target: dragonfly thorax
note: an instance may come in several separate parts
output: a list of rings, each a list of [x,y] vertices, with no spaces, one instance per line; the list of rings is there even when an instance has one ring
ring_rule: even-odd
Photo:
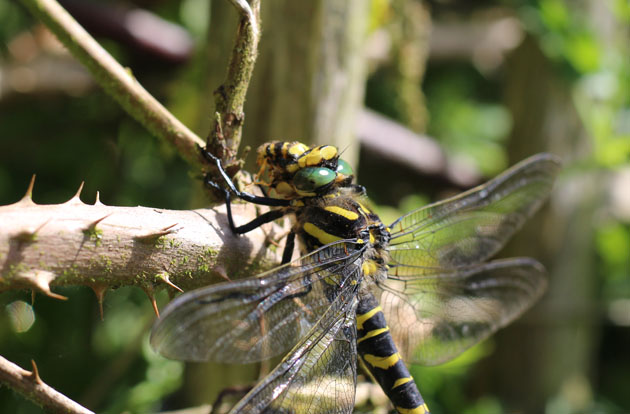
[[[294,230],[300,241],[303,252],[307,252],[327,244],[343,240],[352,240],[368,244],[375,249],[384,249],[389,241],[390,235],[378,216],[368,207],[362,194],[358,193],[356,187],[344,187],[323,196],[301,199],[301,205],[292,207],[296,218]]]

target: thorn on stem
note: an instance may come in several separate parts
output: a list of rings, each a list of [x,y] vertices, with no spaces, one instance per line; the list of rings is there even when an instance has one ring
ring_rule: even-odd
[[[29,185],[26,192],[24,196],[24,198],[32,199],[32,195],[34,187],[35,177],[36,179],[36,174],[33,174],[29,183]]]
[[[154,295],[154,290],[152,285],[147,284],[142,287],[142,288],[148,297],[152,305],[154,311],[158,319],[160,315],[155,296]]]
[[[216,265],[212,270],[214,270],[219,276],[227,281],[231,281],[230,277],[228,275],[224,267],[220,265]]]
[[[100,206],[104,205],[100,200],[100,195],[98,190],[96,193],[96,197],[94,205],[96,206],[97,205],[102,205]]]
[[[35,204],[32,199],[32,195],[36,176],[37,175],[33,174],[30,181],[27,189],[26,192],[22,198],[18,203],[35,205]]]
[[[49,288],[48,290],[43,292],[45,294],[50,297],[54,299],[63,300],[63,301],[68,300],[68,297],[52,292]]]
[[[174,227],[178,225],[178,222],[173,224],[165,227],[157,231],[153,232],[143,235],[135,236],[134,239],[141,242],[146,243],[153,243],[159,238],[175,232]]]
[[[173,283],[171,281],[168,272],[163,272],[156,275],[156,276],[158,280],[159,281],[166,284],[174,289],[175,289],[180,292],[183,292],[183,290]]]
[[[96,230],[96,226],[105,219],[109,217],[112,213],[109,213],[102,217],[98,219],[97,219],[91,223],[89,225],[86,229],[86,231],[90,232],[94,232]]]
[[[38,232],[47,224],[52,220],[48,219],[38,227],[34,229],[27,229],[19,233],[12,237],[14,239],[22,243],[32,243],[36,241]]]
[[[84,185],[84,181],[82,181],[74,197],[72,198],[80,198],[80,195],[83,189]]]
[[[26,279],[32,286],[46,295],[52,298],[60,300],[67,300],[68,298],[62,295],[54,293],[50,289],[50,282],[56,277],[54,273],[48,271],[42,270],[35,270],[37,271],[27,272],[21,274],[22,278]],[[34,302],[34,296],[33,299]]]
[[[38,384],[43,384],[43,382],[40,377],[38,371],[37,365],[33,359],[31,359],[32,369],[32,370],[29,376],[30,379]]]
[[[84,181],[82,181],[75,195],[69,200],[64,204],[83,204],[83,203],[80,198],[80,196],[84,186]]]
[[[108,285],[106,284],[95,283],[90,286],[94,292],[96,296],[98,302],[99,308],[99,312],[101,320],[102,322],[104,319],[104,312],[103,308],[104,298],[106,293],[108,289]]]

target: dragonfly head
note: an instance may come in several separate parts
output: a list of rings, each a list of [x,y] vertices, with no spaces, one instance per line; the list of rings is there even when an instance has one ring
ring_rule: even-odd
[[[354,177],[353,170],[347,162],[339,158],[339,153],[336,147],[328,145],[309,147],[299,142],[280,142],[276,141],[262,145],[258,150],[257,162],[260,170],[256,175],[256,183],[265,189],[270,196],[285,199],[292,199],[321,196],[351,184]]]

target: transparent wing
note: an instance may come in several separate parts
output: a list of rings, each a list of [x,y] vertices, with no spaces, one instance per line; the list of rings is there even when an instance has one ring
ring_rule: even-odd
[[[496,253],[507,241],[538,208],[547,197],[560,166],[558,159],[550,154],[538,154],[523,161],[487,183],[455,197],[413,211],[403,216],[390,225],[392,239],[388,248],[392,263],[419,266],[450,268],[482,262]]]
[[[516,318],[537,301],[547,287],[544,267],[535,260],[527,258],[512,258],[456,269],[435,269],[431,272],[425,267],[402,266],[390,268],[390,277],[379,285],[382,289],[380,302],[389,323],[392,334],[400,350],[408,361],[426,365],[435,365],[453,358],[468,348],[484,339]]]
[[[183,294],[170,303],[152,329],[151,344],[156,351],[169,358],[196,361],[215,361],[229,363],[249,363],[280,354],[291,348],[305,334],[313,327],[339,293],[334,284],[343,285],[346,279],[359,269],[357,261],[366,245],[349,242],[337,242],[326,246],[291,263],[262,274],[258,277],[214,285]]]
[[[315,413],[348,414],[353,413],[356,382],[356,334],[355,315],[357,300],[356,285],[348,285],[318,322],[273,371],[266,377],[231,410],[230,414],[284,413],[301,414]]]

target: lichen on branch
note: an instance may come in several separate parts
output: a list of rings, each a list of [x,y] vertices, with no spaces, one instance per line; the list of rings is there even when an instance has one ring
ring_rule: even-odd
[[[98,295],[108,288],[122,286],[139,286],[149,293],[158,287],[188,290],[219,281],[227,277],[234,278],[254,274],[274,261],[273,253],[264,246],[273,227],[258,229],[245,236],[235,236],[229,231],[224,207],[183,211],[168,210],[144,207],[121,207],[107,206],[99,202],[89,205],[80,200],[79,193],[65,203],[53,205],[40,205],[33,203],[30,188],[26,195],[16,203],[0,207],[0,291],[15,289],[32,289],[53,297],[63,299],[50,288],[55,286],[80,285],[92,287]],[[234,205],[235,221],[245,222],[256,216],[256,210],[252,205]]]
[[[258,45],[260,37],[260,0],[253,0],[249,3],[244,0],[230,0],[241,16],[238,24],[237,31],[225,78],[223,82],[214,92],[215,103],[214,124],[207,139],[206,149],[223,160],[223,164],[230,176],[240,169],[241,162],[235,158],[240,144],[245,115],[243,110],[247,93],[258,53]]]

